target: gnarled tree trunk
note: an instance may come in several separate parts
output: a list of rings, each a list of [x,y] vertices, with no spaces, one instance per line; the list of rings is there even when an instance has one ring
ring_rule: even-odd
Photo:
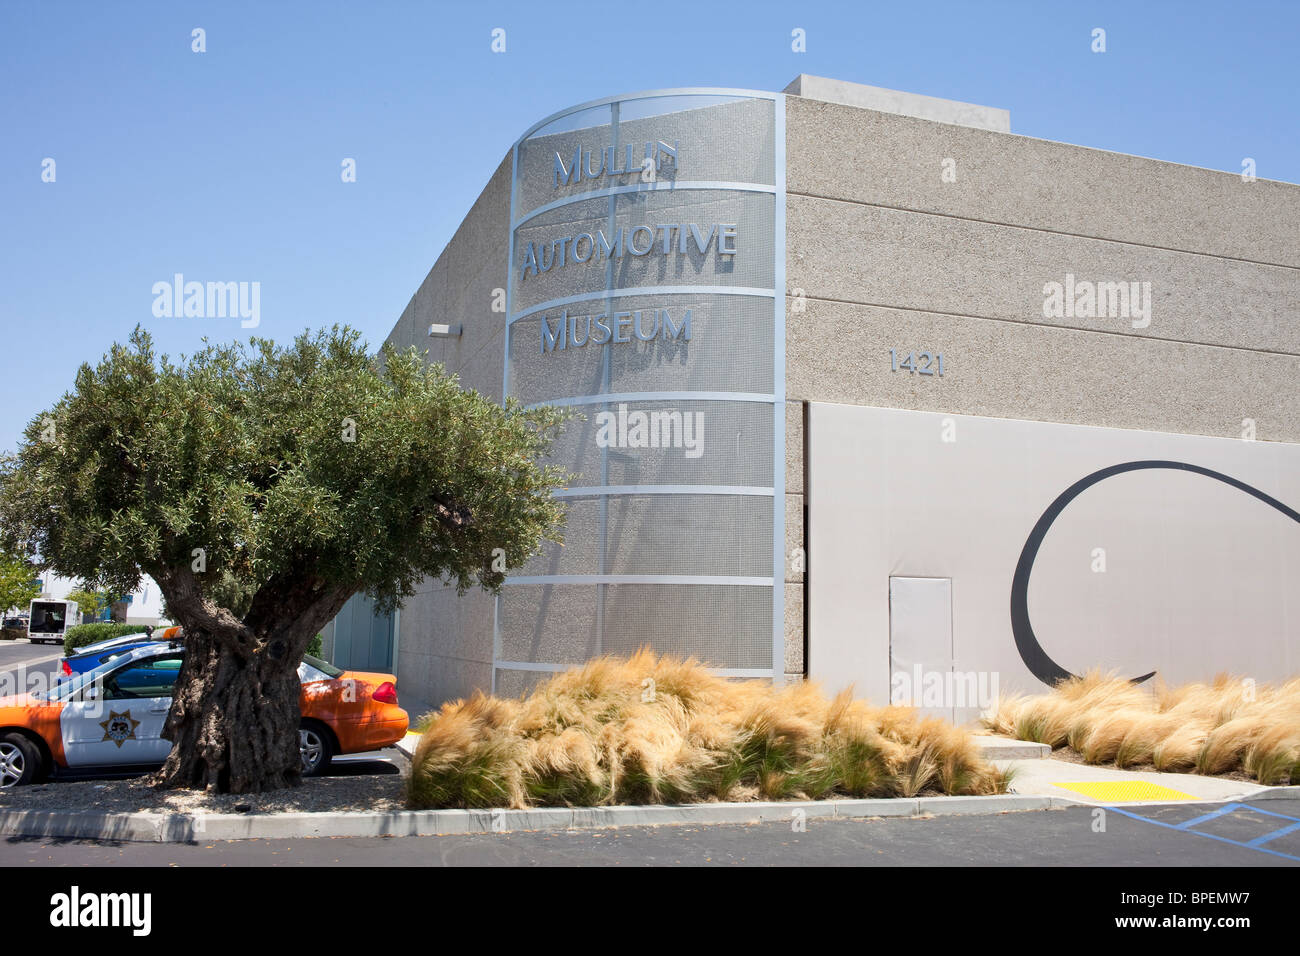
[[[154,786],[208,789],[232,793],[252,793],[295,786],[301,782],[301,760],[299,747],[300,691],[296,667],[301,655],[282,650],[278,658],[265,651],[243,658],[225,647],[211,635],[184,633],[187,654],[163,733],[174,745],[162,769],[154,776]]]
[[[203,598],[193,574],[184,569],[159,572],[157,579],[181,628],[186,653],[162,736],[174,743],[165,764],[149,781],[157,788],[204,788],[226,793],[257,793],[301,784],[301,763],[299,739],[301,685],[296,670],[313,635],[340,610],[355,589],[348,587],[326,588],[318,579],[302,576],[269,582],[258,592],[243,620]]]

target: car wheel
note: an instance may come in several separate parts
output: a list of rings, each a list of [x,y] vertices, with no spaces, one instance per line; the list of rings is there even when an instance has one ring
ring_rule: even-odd
[[[300,727],[300,749],[303,767],[302,772],[304,776],[318,776],[330,765],[333,754],[333,745],[329,734],[318,725],[308,724]]]
[[[0,737],[0,788],[8,788],[28,784],[37,778],[41,769],[41,756],[37,747],[22,734],[10,733]]]

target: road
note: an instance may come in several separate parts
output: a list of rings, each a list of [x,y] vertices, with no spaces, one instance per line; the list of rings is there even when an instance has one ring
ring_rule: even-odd
[[[331,865],[426,866],[946,866],[1272,867],[1300,865],[1300,828],[1300,799],[1260,800],[1226,812],[1219,805],[1181,804],[1108,811],[1100,817],[1089,806],[994,815],[870,820],[807,820],[805,832],[796,832],[792,824],[638,827],[604,830],[543,831],[412,838],[337,838],[231,841],[178,845],[107,843],[71,840],[9,838],[0,845],[0,866],[327,866]],[[1184,829],[1175,829],[1213,812],[1214,818]],[[1256,846],[1244,845],[1281,832]]]
[[[0,641],[0,670],[10,670],[24,665],[31,666],[36,662],[56,661],[62,657],[62,647],[49,644],[32,644],[26,638],[13,641]],[[56,668],[52,668],[45,668],[52,672]]]
[[[55,682],[58,672],[58,662],[63,656],[62,647],[48,644],[31,644],[25,639],[13,641],[0,641],[0,697],[26,692],[48,690]]]

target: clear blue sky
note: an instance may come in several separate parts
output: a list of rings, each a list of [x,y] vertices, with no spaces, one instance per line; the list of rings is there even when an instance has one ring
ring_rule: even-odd
[[[194,349],[203,335],[219,340],[251,335],[234,319],[154,318],[152,286],[180,271],[189,279],[261,282],[261,335],[285,340],[304,328],[349,322],[376,344],[382,340],[514,139],[535,120],[576,102],[623,92],[677,86],[725,86],[780,90],[800,71],[1009,109],[1015,133],[1235,172],[1250,155],[1261,177],[1300,183],[1300,125],[1297,121],[1299,3],[1120,2],[1011,2],[642,4],[361,2],[36,3],[2,0],[0,9],[0,317],[5,353],[0,449],[13,449],[24,424],[72,386],[76,368],[143,323],[172,355]],[[1107,53],[1090,52],[1092,28],[1107,30]],[[340,182],[343,158],[357,161],[357,183]],[[506,29],[506,53],[491,53],[491,30]],[[791,52],[791,30],[806,30],[807,53]],[[190,51],[194,27],[205,28],[207,53]],[[56,161],[56,182],[40,181],[45,157]]]

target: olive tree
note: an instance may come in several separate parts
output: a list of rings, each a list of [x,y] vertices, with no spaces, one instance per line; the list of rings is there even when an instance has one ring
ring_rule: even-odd
[[[288,346],[256,338],[245,344],[208,344],[188,358],[157,357],[150,336],[137,328],[126,345],[116,344],[97,366],[82,365],[71,392],[29,424],[17,453],[0,464],[0,526],[3,543],[58,573],[124,594],[134,590],[145,573],[157,581],[187,651],[163,734],[174,745],[154,785],[255,793],[300,782],[298,664],[310,641],[354,593],[365,592],[391,610],[426,577],[493,591],[547,539],[557,539],[564,512],[551,492],[570,476],[542,461],[565,416],[552,408],[524,409],[512,400],[503,405],[460,387],[457,380],[411,351],[369,354],[355,330],[339,328],[300,335]]]

